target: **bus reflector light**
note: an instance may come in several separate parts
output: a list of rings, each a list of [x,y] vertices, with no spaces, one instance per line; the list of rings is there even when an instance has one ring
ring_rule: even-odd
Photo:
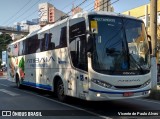
[[[141,88],[146,86],[150,84],[151,80],[150,79],[142,85],[141,84]]]
[[[106,88],[111,88],[113,86],[105,82],[98,79],[92,79],[91,81],[95,83],[96,84],[97,84]]]

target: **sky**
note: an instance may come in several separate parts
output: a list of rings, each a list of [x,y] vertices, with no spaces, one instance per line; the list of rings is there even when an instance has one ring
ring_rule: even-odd
[[[35,18],[38,18],[38,4],[41,3],[48,2],[54,5],[57,9],[61,10],[66,13],[70,12],[74,2],[74,6],[76,6],[83,2],[85,0],[0,0],[0,26],[13,26],[15,22],[18,22],[26,20],[31,20]],[[118,2],[114,3],[114,2],[118,0],[111,0],[112,5],[114,8],[115,12],[120,13],[137,7],[146,4],[148,4],[150,0],[119,0]],[[93,9],[94,4],[94,0],[87,0],[83,5],[79,7],[83,8],[85,11],[89,11]]]

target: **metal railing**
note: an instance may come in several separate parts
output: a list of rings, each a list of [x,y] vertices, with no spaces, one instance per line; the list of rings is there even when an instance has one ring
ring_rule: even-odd
[[[23,34],[28,34],[29,32],[29,30],[22,30],[12,27],[4,26],[0,26],[0,32],[10,33]]]

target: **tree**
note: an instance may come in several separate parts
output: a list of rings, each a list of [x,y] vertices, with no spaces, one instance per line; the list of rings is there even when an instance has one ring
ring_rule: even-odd
[[[12,39],[10,35],[8,34],[3,34],[5,33],[1,34],[0,35],[0,59],[2,59],[2,51],[5,51],[7,49],[7,45],[12,42]]]

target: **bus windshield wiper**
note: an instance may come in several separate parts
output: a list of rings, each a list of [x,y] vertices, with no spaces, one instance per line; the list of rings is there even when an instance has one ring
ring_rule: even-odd
[[[131,54],[129,54],[129,56],[132,60],[133,62],[134,60],[134,64],[138,67],[136,68],[140,69],[141,72],[144,73],[144,70],[143,69],[137,61],[133,58]]]

